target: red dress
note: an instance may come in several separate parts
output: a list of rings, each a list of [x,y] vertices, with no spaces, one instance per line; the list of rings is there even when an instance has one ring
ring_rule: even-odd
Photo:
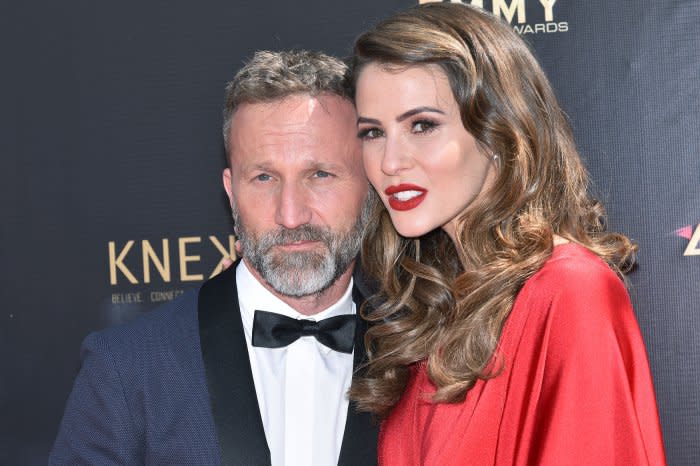
[[[504,363],[501,374],[487,381],[479,380],[468,393],[464,402],[453,404],[433,404],[426,395],[436,390],[427,377],[423,364],[416,365],[402,398],[382,425],[379,443],[379,463],[384,466],[511,465],[665,465],[665,459],[652,381],[644,346],[626,289],[617,276],[595,255],[579,245],[567,244],[556,247],[552,256],[536,274],[528,280],[518,295],[499,341],[498,355]]]

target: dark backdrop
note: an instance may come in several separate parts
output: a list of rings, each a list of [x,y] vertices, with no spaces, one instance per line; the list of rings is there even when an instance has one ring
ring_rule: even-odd
[[[353,37],[383,16],[418,2],[412,0],[300,1],[182,1],[60,2],[38,1],[0,5],[0,129],[0,303],[0,465],[44,464],[78,365],[78,345],[88,332],[132,318],[196,285],[213,272],[229,245],[230,221],[220,181],[224,160],[220,133],[223,87],[238,67],[258,49],[310,48],[347,56]],[[506,17],[530,41],[549,75],[570,118],[598,194],[608,205],[611,228],[623,231],[640,243],[639,268],[631,276],[633,300],[650,355],[669,462],[673,465],[700,465],[700,227],[700,2],[696,0],[555,1],[548,16],[540,0],[477,0],[483,7]]]

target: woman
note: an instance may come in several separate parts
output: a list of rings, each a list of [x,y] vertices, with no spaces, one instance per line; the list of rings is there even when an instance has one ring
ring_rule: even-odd
[[[588,177],[576,151],[570,129],[547,80],[528,48],[509,26],[482,10],[459,4],[435,3],[415,7],[383,22],[357,40],[352,71],[366,173],[383,202],[363,250],[364,266],[381,286],[377,308],[365,317],[375,322],[366,339],[371,358],[366,373],[353,384],[351,395],[362,408],[384,417],[379,448],[382,465],[556,465],[661,464],[665,462],[653,389],[644,347],[625,286],[618,276],[630,267],[635,248],[625,236],[604,231],[602,207],[587,194]]]

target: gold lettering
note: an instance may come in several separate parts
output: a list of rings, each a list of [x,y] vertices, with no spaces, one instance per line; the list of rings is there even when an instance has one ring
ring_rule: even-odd
[[[153,291],[151,292],[150,293],[150,298],[151,302],[159,302],[169,300],[173,298],[171,296],[172,292],[161,292]]]
[[[506,20],[511,24],[516,12],[518,15],[518,23],[521,24],[526,22],[526,16],[524,0],[513,0],[508,7],[506,1],[508,0],[493,0],[493,14],[498,16],[502,13]]]
[[[134,293],[116,293],[112,294],[111,301],[112,299],[112,304],[126,304],[141,303],[142,301],[141,292]]]
[[[123,260],[135,242],[133,240],[129,240],[120,252],[118,256],[116,254],[116,246],[114,241],[110,241],[108,244],[109,256],[110,280],[111,285],[117,285],[117,267],[131,284],[139,284],[136,278],[124,264]]]
[[[684,256],[693,256],[700,255],[700,223],[696,228],[684,252]]]
[[[211,274],[209,278],[211,278],[219,274],[223,270],[224,266],[224,262],[228,259],[235,261],[236,260],[235,243],[235,238],[233,235],[229,235],[229,250],[226,249],[218,240],[215,236],[209,236],[210,241],[211,241],[222,256],[220,260],[215,268]]]
[[[160,275],[165,282],[170,282],[171,278],[169,248],[169,241],[166,239],[162,239],[162,251],[163,257],[162,262],[156,254],[153,248],[148,240],[142,240],[142,255],[144,279],[144,283],[150,283],[150,262],[154,264]]]
[[[204,278],[202,274],[196,274],[190,275],[187,270],[187,262],[197,262],[201,259],[199,255],[188,256],[186,249],[187,244],[192,243],[197,243],[201,242],[201,237],[183,237],[178,240],[180,275],[181,281],[198,281]]]
[[[555,4],[557,0],[539,0],[545,11],[545,20],[546,22],[550,22],[554,20],[553,13],[553,7]]]
[[[167,301],[171,301],[184,293],[184,290],[175,289],[174,290],[158,291],[154,291],[150,292],[150,301],[153,303]]]
[[[483,8],[483,0],[472,0],[471,3],[472,6]],[[419,0],[419,4],[436,3],[440,3],[443,1],[441,0]],[[461,0],[450,0],[450,3],[465,3]]]

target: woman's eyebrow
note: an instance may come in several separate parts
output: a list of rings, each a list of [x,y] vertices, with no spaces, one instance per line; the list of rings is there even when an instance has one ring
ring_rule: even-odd
[[[430,112],[443,114],[444,116],[445,112],[439,109],[425,106],[421,106],[407,111],[397,117],[395,121],[400,122],[414,115],[425,112]],[[380,125],[380,121],[376,119],[364,117],[358,117],[357,124],[362,124],[360,123],[369,124]]]
[[[428,112],[432,112],[441,114],[445,115],[445,112],[439,109],[431,107],[426,106],[422,106],[410,110],[398,116],[396,119],[397,122],[400,122],[410,117],[419,113]]]

